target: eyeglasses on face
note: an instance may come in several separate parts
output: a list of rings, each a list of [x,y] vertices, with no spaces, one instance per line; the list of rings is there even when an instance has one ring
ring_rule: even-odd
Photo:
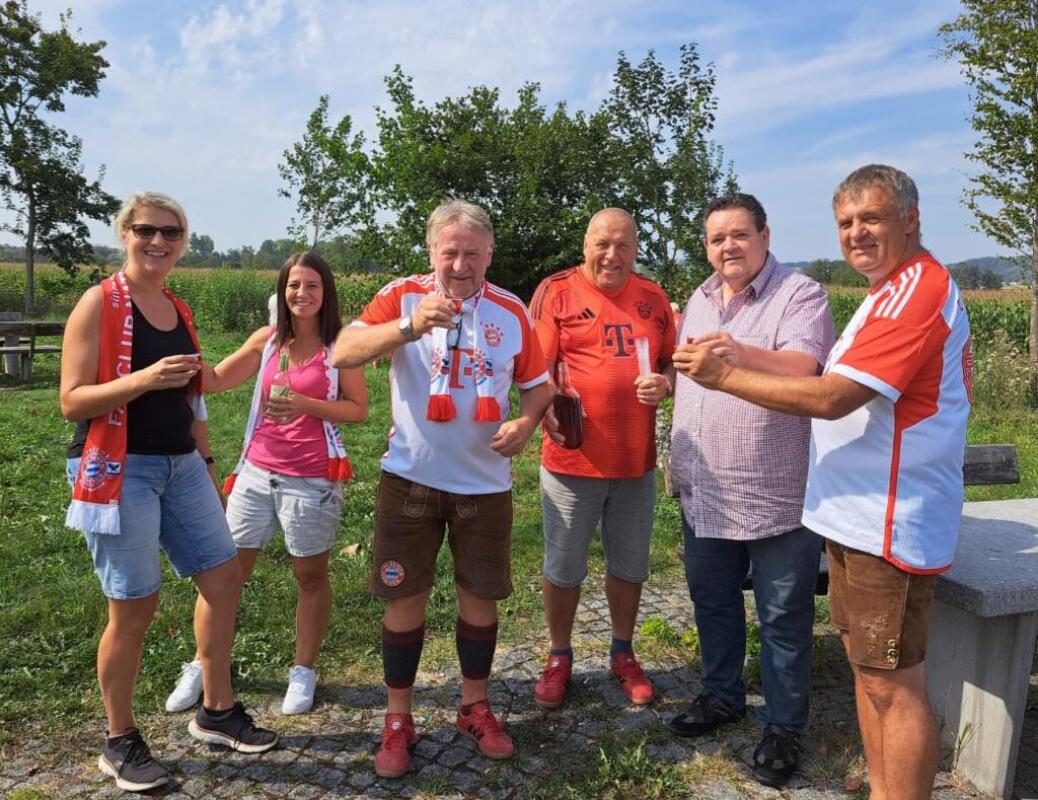
[[[146,224],[130,224],[129,228],[137,238],[144,240],[150,240],[154,238],[156,232],[160,233],[164,241],[171,242],[175,242],[182,239],[184,232],[184,228],[177,226],[157,226]]]

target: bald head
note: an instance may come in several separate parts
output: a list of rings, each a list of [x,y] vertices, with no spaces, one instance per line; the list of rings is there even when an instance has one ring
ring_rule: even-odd
[[[585,276],[601,290],[609,292],[619,290],[626,284],[634,265],[638,250],[637,227],[632,216],[625,210],[618,208],[606,208],[594,214],[589,223],[584,241],[584,263],[581,268]]]

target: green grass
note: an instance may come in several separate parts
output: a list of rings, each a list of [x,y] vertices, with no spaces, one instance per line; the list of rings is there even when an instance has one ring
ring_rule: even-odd
[[[74,428],[59,415],[57,399],[57,357],[43,356],[34,361],[34,379],[26,384],[0,375],[0,596],[0,747],[26,719],[66,728],[102,712],[95,676],[96,644],[106,621],[106,606],[80,535],[63,526],[69,491],[64,475],[64,452]],[[378,647],[382,605],[366,592],[376,488],[389,425],[388,361],[366,371],[371,411],[367,423],[344,427],[344,437],[356,474],[346,488],[344,513],[330,568],[334,599],[331,623],[317,666],[326,681],[382,683]],[[244,694],[278,692],[293,655],[295,587],[288,555],[278,539],[261,558],[243,596],[233,657],[236,685]],[[542,550],[538,481],[539,437],[515,461],[515,521],[513,533],[513,595],[501,603],[501,642],[504,647],[538,636],[543,625],[539,585]],[[138,709],[157,712],[179,673],[180,662],[191,659],[194,647],[191,624],[194,595],[193,583],[177,579],[163,559],[163,582],[157,616],[146,638],[142,673],[136,696]],[[456,607],[449,553],[444,547],[429,611],[429,637],[422,667],[433,669],[453,665]],[[231,469],[238,456],[252,384],[208,399],[212,445],[222,475]],[[681,568],[672,555],[680,537],[677,503],[660,497],[652,562],[654,571],[678,578]],[[204,337],[203,349],[209,361],[220,359],[242,341],[240,336],[224,334]],[[595,547],[591,569],[602,569],[601,551]],[[345,552],[350,544],[361,545],[356,555]]]

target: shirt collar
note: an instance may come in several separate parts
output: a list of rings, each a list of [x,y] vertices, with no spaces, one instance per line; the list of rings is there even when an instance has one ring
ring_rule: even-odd
[[[759,273],[743,291],[748,291],[750,297],[759,296],[764,290],[769,281],[774,274],[778,265],[777,260],[769,250],[764,263]],[[706,296],[710,297],[719,296],[722,289],[722,280],[719,274],[714,272],[700,287]]]

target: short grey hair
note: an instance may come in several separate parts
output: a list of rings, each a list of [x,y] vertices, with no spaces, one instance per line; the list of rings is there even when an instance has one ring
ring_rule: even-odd
[[[426,245],[431,253],[434,248],[435,242],[441,230],[445,227],[452,224],[458,224],[484,234],[492,250],[494,246],[494,231],[492,222],[488,213],[478,205],[461,200],[451,200],[441,204],[429,216],[426,227]]]
[[[117,241],[121,244],[123,234],[133,223],[134,217],[138,210],[144,207],[153,207],[169,211],[176,215],[183,230],[181,255],[187,250],[189,233],[186,214],[182,206],[170,197],[162,193],[147,191],[141,191],[130,195],[123,204],[116,215],[113,226]]]
[[[859,168],[850,173],[835,189],[832,200],[834,212],[842,197],[856,198],[871,187],[883,188],[898,207],[900,216],[903,220],[912,208],[917,208],[919,201],[918,190],[913,180],[905,173],[891,166],[879,164],[871,164]]]

